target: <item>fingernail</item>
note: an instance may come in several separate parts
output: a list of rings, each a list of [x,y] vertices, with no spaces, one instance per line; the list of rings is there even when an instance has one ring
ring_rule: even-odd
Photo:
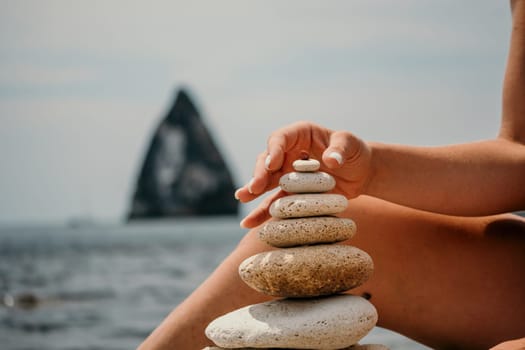
[[[237,189],[234,194],[234,198],[237,200],[239,200],[239,193],[241,189]]]
[[[246,228],[245,224],[246,218],[242,219],[244,220],[241,220],[240,224],[239,224],[241,228]]]
[[[265,160],[265,167],[268,171],[269,169],[269,168],[271,160],[271,156],[268,154]]]
[[[340,165],[344,164],[343,163],[343,158],[341,154],[337,152],[331,152],[328,157],[331,158],[335,159],[338,163]]]
[[[252,190],[252,186],[254,182],[254,178],[253,178],[249,181],[248,186],[248,190],[250,194],[254,194]]]

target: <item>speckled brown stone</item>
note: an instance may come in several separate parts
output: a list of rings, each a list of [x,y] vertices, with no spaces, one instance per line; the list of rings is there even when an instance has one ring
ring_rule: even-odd
[[[290,172],[280,177],[279,184],[282,190],[292,193],[320,193],[329,191],[334,188],[336,183],[334,178],[331,175],[324,172]]]
[[[344,211],[348,205],[348,201],[343,195],[335,194],[295,194],[279,198],[271,204],[269,211],[271,216],[275,218],[291,218],[317,216],[329,215],[333,215]]]
[[[220,347],[229,348],[251,348],[318,349],[322,350],[333,349],[342,349],[356,343],[362,338],[373,328],[377,321],[377,312],[371,303],[360,297],[349,295],[339,295],[323,298],[297,299],[281,299],[248,306],[231,312],[216,319],[209,324],[205,332],[208,338]]]
[[[267,222],[259,231],[259,238],[263,241],[275,247],[287,247],[323,243],[333,243],[349,239],[356,233],[356,225],[351,219],[328,216],[320,217],[296,218],[277,220]]]
[[[365,252],[353,246],[332,244],[290,248],[260,253],[244,260],[239,267],[239,273],[244,282],[254,289],[267,295],[285,297],[310,297],[334,294],[351,289],[364,283],[371,275],[373,271],[373,263],[371,257]]]

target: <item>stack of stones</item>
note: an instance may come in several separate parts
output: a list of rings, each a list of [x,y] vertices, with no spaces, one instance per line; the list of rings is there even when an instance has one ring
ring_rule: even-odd
[[[342,212],[347,208],[347,200],[343,195],[323,193],[335,188],[335,180],[331,175],[319,171],[320,164],[316,159],[296,160],[293,164],[295,171],[280,177],[280,188],[291,194],[274,201],[270,208],[270,214],[275,219],[265,224],[259,232],[259,239],[279,249],[265,252],[247,258],[239,267],[239,273],[244,282],[257,291],[280,299],[248,306],[219,317],[210,323],[206,330],[206,336],[218,346],[207,349],[251,349],[387,349],[380,345],[355,345],[376,325],[377,313],[373,305],[364,298],[352,295],[338,294],[363,284],[373,272],[373,262],[367,253],[355,247],[333,243],[349,239],[355,234],[356,228],[352,220],[333,216]]]

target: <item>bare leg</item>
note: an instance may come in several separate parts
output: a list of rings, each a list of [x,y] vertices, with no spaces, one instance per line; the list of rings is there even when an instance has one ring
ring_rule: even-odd
[[[214,318],[238,308],[251,304],[269,300],[269,297],[256,292],[246,285],[240,278],[237,271],[240,263],[246,258],[259,252],[272,249],[271,247],[258,240],[256,232],[252,230],[243,239],[232,253],[227,257],[201,286],[197,289],[166,318],[162,323],[145,341],[138,349],[143,350],[161,350],[173,349],[196,350],[212,343],[204,336],[204,329]]]
[[[375,264],[375,273],[369,281],[351,292],[357,294],[368,292],[379,313],[379,325],[391,329],[435,348],[486,349],[502,341],[525,336],[525,276],[522,271],[525,266],[525,221],[512,215],[506,215],[481,218],[459,218],[417,211],[367,197],[361,197],[350,202],[350,207],[344,215],[356,220],[358,231],[356,237],[346,243],[360,247],[371,255]],[[269,298],[250,289],[238,278],[237,267],[243,259],[259,251],[272,249],[257,239],[256,231],[251,231],[237,248],[189,298],[172,312],[139,349],[200,349],[209,342],[204,336],[204,328],[215,317],[242,306],[263,301]]]
[[[358,233],[351,243],[369,252],[375,263],[374,277],[368,283],[352,292],[357,293],[365,291],[372,295],[371,301],[378,309],[381,326],[399,332],[434,348],[445,349],[486,349],[502,341],[525,336],[525,248],[525,221],[513,215],[506,215],[478,218],[462,218],[438,215],[414,210],[367,198],[353,204],[349,214],[357,219]]]

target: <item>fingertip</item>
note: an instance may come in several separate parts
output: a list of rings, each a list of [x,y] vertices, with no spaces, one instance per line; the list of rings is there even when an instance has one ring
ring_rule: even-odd
[[[252,179],[248,182],[247,187],[248,191],[250,194],[254,194],[252,186],[253,186],[255,179],[256,178],[250,178]]]
[[[236,199],[242,203],[250,202],[251,201],[257,197],[257,196],[250,193],[249,192],[247,185],[244,186],[236,190],[234,195]]]
[[[264,201],[260,206],[251,211],[242,221],[241,219],[240,226],[243,228],[253,228],[257,226],[266,220],[269,216],[268,210],[264,204]]]
[[[342,155],[339,152],[333,151],[328,154],[328,158],[335,159],[340,167],[343,163],[343,159]]]
[[[282,168],[284,161],[284,153],[281,151],[276,151],[278,152],[273,152],[269,154],[266,160],[265,169],[268,172],[273,173],[278,171]]]
[[[271,171],[277,171],[282,167],[284,159],[284,154],[287,147],[288,141],[285,135],[281,134],[271,136],[268,142],[267,154],[265,165],[266,170]]]
[[[253,214],[250,214],[247,216],[242,220],[241,219],[240,226],[241,228],[248,229],[252,228],[256,226],[257,225],[252,222],[256,219],[253,218]]]
[[[323,162],[327,167],[331,169],[335,169],[340,167],[344,164],[344,160],[340,152],[335,151],[331,150],[326,150],[323,156]]]
[[[271,156],[269,153],[266,157],[265,162],[265,168],[266,170],[270,170],[271,160]]]
[[[278,164],[280,158],[278,154],[273,150],[269,150],[268,154],[265,160],[265,170],[271,172],[278,169],[280,166],[280,164]]]

